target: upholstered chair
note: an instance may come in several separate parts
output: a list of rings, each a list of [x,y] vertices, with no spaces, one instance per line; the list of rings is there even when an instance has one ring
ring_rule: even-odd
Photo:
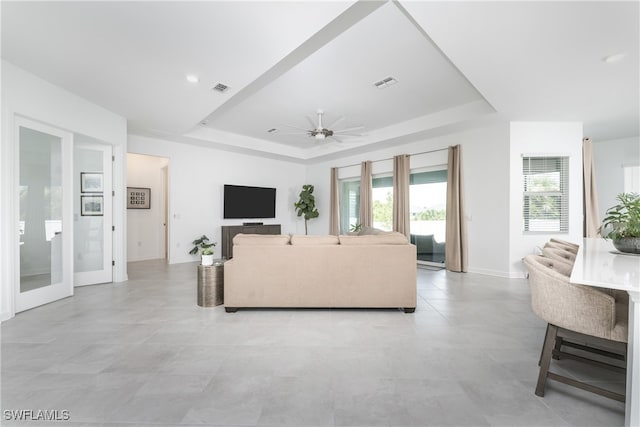
[[[617,294],[612,295],[608,292],[587,286],[571,284],[569,278],[564,272],[566,262],[556,259],[539,255],[529,255],[523,260],[529,272],[529,281],[531,289],[531,303],[533,312],[548,323],[540,363],[540,369],[535,394],[543,397],[547,379],[551,379],[616,400],[624,401],[623,395],[552,372],[550,372],[551,358],[566,358],[609,367],[615,370],[625,370],[619,363],[625,361],[626,345],[622,345],[623,349],[620,354],[602,349],[595,349],[577,344],[573,341],[562,339],[567,335],[595,337],[603,340],[626,344],[628,332],[628,301],[616,299]],[[619,360],[617,364],[611,364],[587,358],[570,352],[562,351],[562,346],[571,347]]]
[[[573,266],[576,258],[576,254],[570,251],[564,249],[560,249],[556,246],[548,242],[542,250],[542,255],[544,256],[561,260],[571,264]]]
[[[558,251],[561,253],[557,253],[554,249],[546,247],[542,249],[542,256],[550,258],[555,261],[553,268],[558,272],[562,274],[567,277],[570,277],[574,266],[574,262],[570,260],[565,257],[566,251]]]
[[[548,244],[553,245],[553,246],[567,250],[575,254],[577,254],[579,247],[579,245],[575,244],[574,243],[562,240],[553,238],[552,237],[548,243]]]

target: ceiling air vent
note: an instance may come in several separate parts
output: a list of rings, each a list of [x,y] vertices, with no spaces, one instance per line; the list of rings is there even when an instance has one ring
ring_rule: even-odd
[[[220,83],[218,83],[211,89],[220,92],[225,92],[228,88],[228,86],[224,84]]]
[[[388,77],[375,83],[374,84],[378,89],[382,89],[397,83],[398,82],[395,78],[391,77]]]

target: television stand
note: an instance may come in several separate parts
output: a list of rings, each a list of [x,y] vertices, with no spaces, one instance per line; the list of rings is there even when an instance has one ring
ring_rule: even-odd
[[[277,235],[281,234],[281,224],[269,224],[265,225],[261,223],[244,223],[243,225],[233,226],[222,226],[221,241],[222,239],[222,257],[226,259],[231,259],[233,256],[233,237],[236,235],[241,233],[246,234],[254,234]]]

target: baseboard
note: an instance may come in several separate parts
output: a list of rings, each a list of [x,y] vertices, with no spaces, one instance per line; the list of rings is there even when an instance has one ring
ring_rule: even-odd
[[[520,272],[509,272],[494,270],[487,269],[469,268],[468,271],[470,273],[479,274],[497,277],[513,279],[519,278],[523,278],[523,274]]]
[[[6,312],[1,312],[0,315],[0,322],[2,322],[10,319],[13,317],[10,313]]]

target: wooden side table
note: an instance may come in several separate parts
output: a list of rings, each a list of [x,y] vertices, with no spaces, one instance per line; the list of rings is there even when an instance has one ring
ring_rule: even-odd
[[[197,304],[202,307],[212,307],[223,304],[224,288],[224,262],[221,260],[216,260],[212,266],[208,266],[198,265],[197,282]]]

